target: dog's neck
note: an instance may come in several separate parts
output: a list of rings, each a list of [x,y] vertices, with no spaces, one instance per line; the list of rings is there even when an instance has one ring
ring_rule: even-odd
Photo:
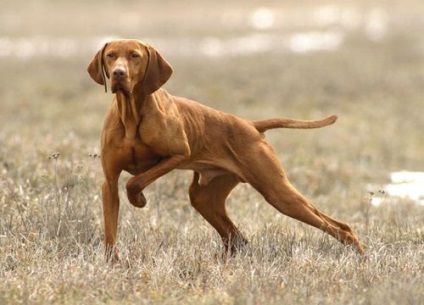
[[[134,94],[126,95],[121,92],[117,92],[115,98],[120,118],[125,129],[125,137],[128,139],[135,139],[136,137],[140,137],[139,130],[140,125],[145,117],[160,119],[164,114],[164,101],[168,100],[169,95],[166,90],[160,89],[149,95],[139,94]]]
[[[116,100],[118,109],[122,123],[125,128],[125,137],[129,139],[135,139],[138,133],[138,128],[141,122],[142,112],[142,107],[147,96],[140,96],[136,94],[132,93],[128,95],[120,91],[116,92]]]

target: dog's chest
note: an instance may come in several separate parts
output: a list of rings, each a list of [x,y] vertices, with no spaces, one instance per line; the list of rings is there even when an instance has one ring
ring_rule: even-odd
[[[123,154],[126,162],[125,161],[126,167],[123,169],[133,175],[137,175],[149,169],[157,164],[161,160],[161,156],[160,156],[155,153],[148,147],[142,143],[138,141],[135,144],[134,141],[129,141],[124,146],[124,150]]]

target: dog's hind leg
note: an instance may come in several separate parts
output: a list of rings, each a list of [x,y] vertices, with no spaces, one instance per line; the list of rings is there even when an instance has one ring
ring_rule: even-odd
[[[329,234],[344,244],[350,244],[355,246],[360,254],[364,254],[364,248],[358,238],[349,225],[338,221],[321,212],[299,192],[294,188],[288,180],[275,154],[270,146],[267,143],[263,142],[259,145],[251,148],[252,151],[244,152],[243,156],[247,156],[243,163],[242,174],[243,178],[262,194],[267,201],[279,211],[288,216],[320,229]]]
[[[199,185],[199,179],[200,175],[195,171],[189,190],[190,201],[192,205],[217,231],[221,237],[223,241],[226,253],[234,254],[239,248],[247,244],[247,241],[228,216],[225,207],[225,201],[231,191],[239,182],[238,176],[231,174],[227,174],[215,177],[206,185]]]

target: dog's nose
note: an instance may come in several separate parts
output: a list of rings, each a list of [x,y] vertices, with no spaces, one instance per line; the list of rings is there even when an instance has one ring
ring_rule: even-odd
[[[114,68],[112,72],[113,77],[118,78],[116,79],[121,79],[125,78],[127,74],[125,68],[120,66],[115,68]]]

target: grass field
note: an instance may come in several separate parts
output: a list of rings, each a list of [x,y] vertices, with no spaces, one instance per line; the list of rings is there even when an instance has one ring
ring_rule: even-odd
[[[389,180],[389,173],[400,170],[424,171],[423,155],[424,149],[424,67],[423,6],[420,1],[345,1],[335,6],[333,2],[313,1],[281,2],[275,1],[161,1],[160,6],[153,1],[55,1],[31,2],[5,0],[0,15],[0,107],[0,304],[418,304],[424,304],[424,207],[408,199],[392,198],[375,208],[369,202]],[[175,74],[165,87],[174,94],[191,98],[218,109],[251,119],[283,116],[309,119],[336,113],[339,117],[338,123],[325,129],[305,131],[277,130],[267,133],[267,139],[273,145],[292,183],[323,211],[350,224],[367,246],[368,260],[363,263],[355,252],[317,230],[281,215],[269,205],[249,185],[239,185],[228,199],[228,212],[250,242],[242,253],[225,261],[218,256],[223,247],[218,235],[189,204],[187,190],[191,174],[187,172],[174,172],[158,180],[145,191],[149,204],[141,211],[128,204],[123,187],[129,175],[121,177],[121,204],[119,241],[122,263],[112,267],[104,262],[103,233],[100,187],[103,178],[98,155],[102,119],[113,97],[87,77],[86,66],[104,37],[149,38],[174,66]],[[334,49],[299,53],[289,47],[299,33],[338,33],[343,39]],[[263,49],[254,48],[241,38],[256,37],[265,42]],[[246,48],[230,54],[221,47],[240,43]],[[254,14],[259,7],[267,7],[265,18],[272,12],[272,22]]]

